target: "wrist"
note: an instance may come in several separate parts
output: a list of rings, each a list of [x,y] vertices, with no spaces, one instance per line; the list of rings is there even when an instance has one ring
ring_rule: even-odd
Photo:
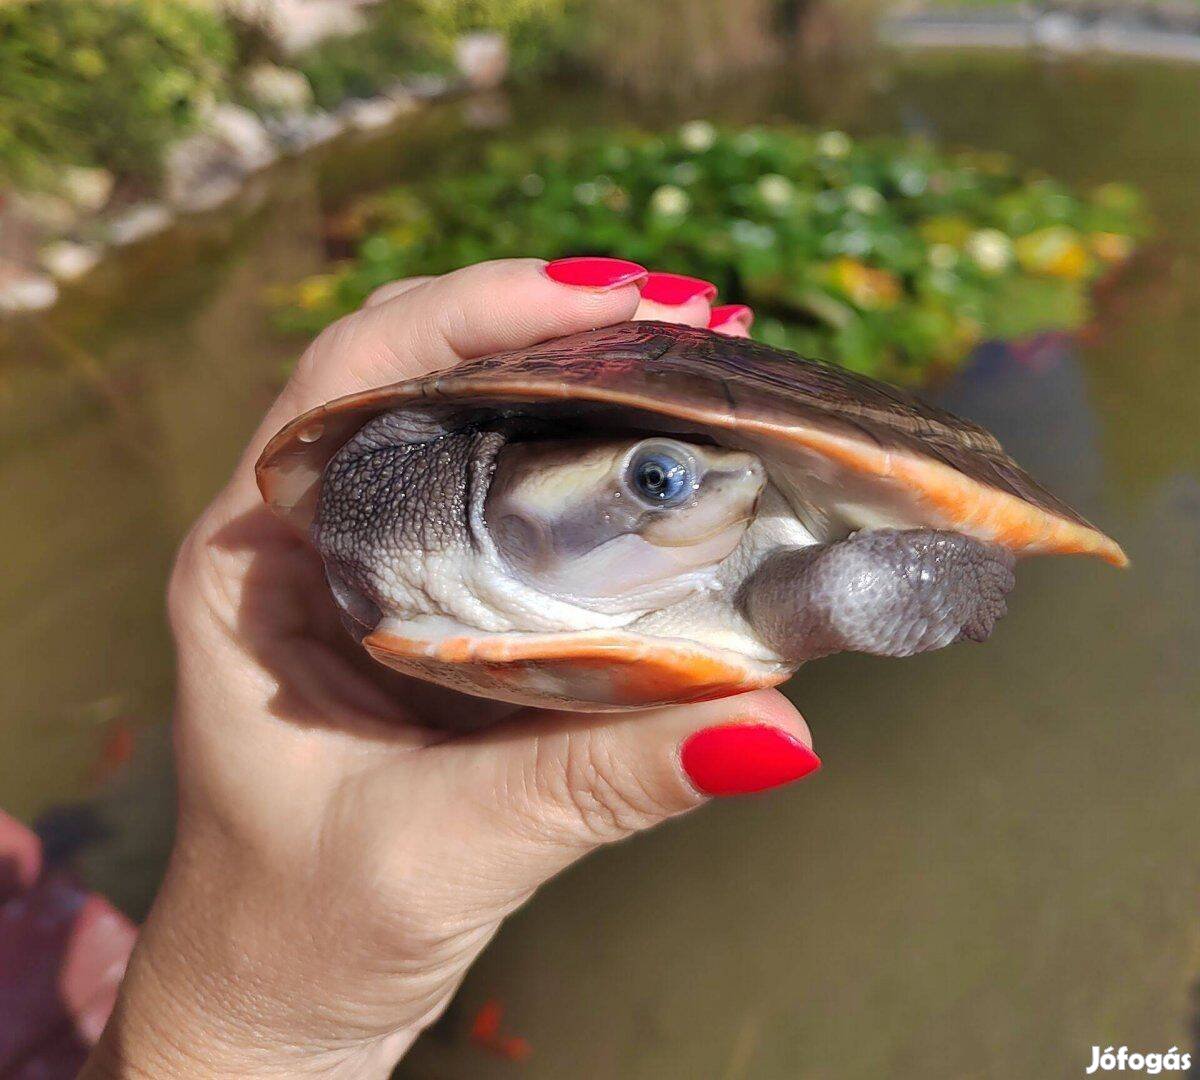
[[[305,1013],[304,1000],[314,989],[298,971],[291,980],[262,959],[265,942],[243,932],[229,931],[230,910],[213,910],[216,900],[207,889],[189,888],[175,859],[135,948],[113,1013],[81,1076],[81,1080],[253,1080],[270,1077],[387,1078],[418,1032],[402,1030],[380,1037],[348,1037],[334,1041],[297,1026],[294,1018]],[[316,999],[307,1011],[315,1023],[324,1009]]]
[[[326,1080],[385,1080],[416,1037],[415,1033],[399,1032],[385,1038],[337,1048],[283,1041],[272,1032],[269,1017],[259,1029],[230,1021],[228,1001],[209,1000],[180,970],[163,972],[153,954],[156,947],[147,943],[131,960],[130,970],[109,1023],[80,1076],[80,1080],[247,1080],[283,1077],[311,1077]]]

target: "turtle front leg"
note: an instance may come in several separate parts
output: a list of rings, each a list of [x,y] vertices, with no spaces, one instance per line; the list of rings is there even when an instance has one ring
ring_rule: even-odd
[[[784,549],[769,556],[744,586],[738,600],[745,615],[763,639],[788,660],[802,662],[844,650],[899,657],[937,649],[962,639],[984,641],[1006,609],[1005,596],[1014,584],[1014,556],[1008,549],[951,531],[885,529],[858,533],[844,540],[822,545]]]

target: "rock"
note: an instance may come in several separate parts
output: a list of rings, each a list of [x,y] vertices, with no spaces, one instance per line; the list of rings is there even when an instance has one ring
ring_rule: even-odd
[[[5,261],[22,265],[34,264],[38,247],[45,239],[46,231],[30,214],[20,197],[14,193],[0,190],[0,249]]]
[[[131,206],[109,220],[107,224],[107,236],[114,245],[123,246],[135,243],[148,238],[166,229],[174,219],[169,209],[160,203],[146,202]]]
[[[205,121],[204,129],[177,142],[168,151],[164,164],[164,194],[171,205],[186,212],[202,212],[220,205],[239,191],[247,175],[274,162],[279,155],[265,125],[253,112],[237,106],[225,104],[213,108]]]
[[[44,310],[53,306],[58,298],[59,290],[53,279],[16,264],[4,262],[0,264],[0,313],[11,314]]]
[[[360,130],[370,130],[384,127],[396,120],[399,116],[416,108],[416,103],[411,96],[398,97],[382,96],[368,99],[355,99],[348,101],[341,106],[339,113],[351,127]]]
[[[234,196],[239,191],[247,171],[241,167],[225,145],[210,135],[202,133],[188,137],[174,144],[168,152],[164,164],[164,194],[170,205],[186,212],[201,212],[215,208]]]
[[[285,53],[294,54],[331,37],[349,34],[363,28],[365,24],[362,9],[373,4],[377,0],[224,0],[224,5],[242,17],[259,23]]]
[[[509,62],[509,49],[507,39],[501,33],[480,31],[462,35],[456,42],[454,51],[456,67],[467,86],[474,90],[491,90],[502,84],[508,72]]]
[[[39,251],[38,257],[42,267],[58,280],[66,282],[77,280],[89,272],[99,262],[102,253],[98,247],[63,240],[48,244]]]
[[[267,128],[277,145],[286,153],[299,153],[329,141],[344,131],[346,125],[344,120],[322,111],[308,112],[292,112],[265,119]]]
[[[1086,30],[1082,22],[1072,14],[1062,11],[1051,11],[1035,19],[1031,33],[1033,44],[1050,52],[1066,55],[1080,53],[1087,48]]]
[[[386,90],[382,95],[395,103],[401,115],[418,111],[421,107],[421,103],[418,98],[402,85],[398,84]]]
[[[277,153],[262,121],[250,110],[227,103],[215,107],[205,120],[206,131],[225,143],[238,163],[246,172],[255,171],[265,167],[277,159]]]
[[[101,167],[69,167],[63,170],[61,181],[64,195],[77,209],[86,214],[93,214],[101,210],[107,203],[114,188],[115,178],[111,172]]]
[[[419,101],[432,99],[444,96],[450,90],[450,83],[445,77],[435,74],[423,74],[413,76],[401,83],[397,83],[393,89],[388,92],[388,96],[397,96],[402,94]]]
[[[299,71],[264,62],[257,64],[248,70],[244,78],[246,89],[256,104],[261,108],[272,113],[304,112],[312,106],[313,92],[307,78]]]
[[[25,229],[33,233],[48,234],[60,234],[70,231],[78,222],[80,215],[79,210],[66,198],[41,192],[24,192],[13,194],[9,201],[11,215],[22,223]]]

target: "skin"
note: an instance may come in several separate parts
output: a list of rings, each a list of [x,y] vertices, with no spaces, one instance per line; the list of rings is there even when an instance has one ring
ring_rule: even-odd
[[[750,522],[766,475],[753,455],[660,438],[518,443],[502,451],[486,500],[487,527],[509,565],[542,592],[570,597],[634,597],[636,606],[651,606],[646,599],[659,595],[678,578],[716,565],[736,547]],[[678,504],[662,508],[637,496],[627,478],[629,462],[657,449],[673,455],[669,460],[691,463],[689,494]]]
[[[374,629],[383,612],[403,617],[430,612],[496,631],[516,627],[535,631],[544,627],[521,622],[525,597],[550,598],[586,609],[593,602],[612,611],[650,610],[695,593],[702,575],[731,553],[749,524],[766,476],[755,458],[745,453],[660,439],[510,441],[505,432],[465,427],[425,442],[409,442],[394,414],[384,414],[367,425],[328,462],[311,537],[324,559],[334,591],[358,633]],[[658,447],[687,461],[695,486],[680,505],[658,506],[641,501],[625,481],[627,463]],[[496,558],[485,554],[485,544],[495,544]],[[481,609],[497,622],[479,623]]]
[[[530,619],[530,604],[568,602],[585,629],[605,625],[586,621],[586,609],[638,613],[665,611],[702,589],[702,574],[717,567],[742,540],[766,481],[766,470],[753,454],[654,436],[625,438],[595,432],[585,438],[512,440],[505,431],[469,426],[428,441],[410,441],[402,411],[382,415],[365,426],[331,461],[325,473],[313,536],[339,601],[359,633],[374,629],[382,615],[436,614],[487,630],[544,630]],[[1014,585],[1015,555],[1006,548],[947,530],[876,528],[825,543],[775,547],[754,566],[741,565],[745,578],[731,600],[775,655],[796,665],[843,650],[903,658],[965,640],[985,641],[1006,610],[1004,598]],[[674,463],[687,480],[678,504],[647,503],[631,485],[629,470],[645,460]],[[504,566],[483,554],[493,543]],[[588,701],[585,680],[578,697]]]
[[[545,881],[596,847],[620,839],[705,802],[680,768],[679,746],[697,730],[725,723],[767,724],[810,744],[807,727],[785,699],[773,692],[630,715],[570,715],[522,710],[483,732],[452,738],[421,725],[422,717],[479,716],[496,707],[402,680],[368,660],[343,631],[315,552],[262,505],[251,468],[267,439],[288,419],[330,398],[637,315],[704,324],[709,304],[693,300],[683,309],[641,308],[635,285],[602,291],[553,283],[536,259],[477,265],[440,278],[393,283],[317,339],[257,431],[234,474],[182,544],[169,590],[169,615],[179,654],[174,740],[180,796],[177,840],[164,882],[134,951],[116,1009],[83,1075],[87,1078],[385,1077],[413,1040],[442,1011],[469,966],[506,917]]]
[[[846,650],[884,656],[903,657],[937,649],[961,640],[985,641],[1006,611],[1005,596],[1015,584],[1013,552],[997,545],[981,542],[956,532],[925,529],[880,529],[854,535],[842,541],[803,548],[785,548],[769,556],[745,584],[738,601],[751,624],[780,654],[800,663]]]

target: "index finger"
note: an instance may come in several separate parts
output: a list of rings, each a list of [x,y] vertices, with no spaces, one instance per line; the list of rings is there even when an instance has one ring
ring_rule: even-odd
[[[637,309],[645,269],[624,260],[605,260],[607,273],[593,276],[601,285],[567,283],[550,277],[544,259],[509,259],[477,264],[415,285],[395,296],[346,316],[323,331],[304,354],[296,370],[253,437],[239,465],[234,486],[247,492],[253,489],[253,466],[265,444],[287,421],[334,398],[408,379],[478,356],[527,347],[548,339],[629,320]]]

